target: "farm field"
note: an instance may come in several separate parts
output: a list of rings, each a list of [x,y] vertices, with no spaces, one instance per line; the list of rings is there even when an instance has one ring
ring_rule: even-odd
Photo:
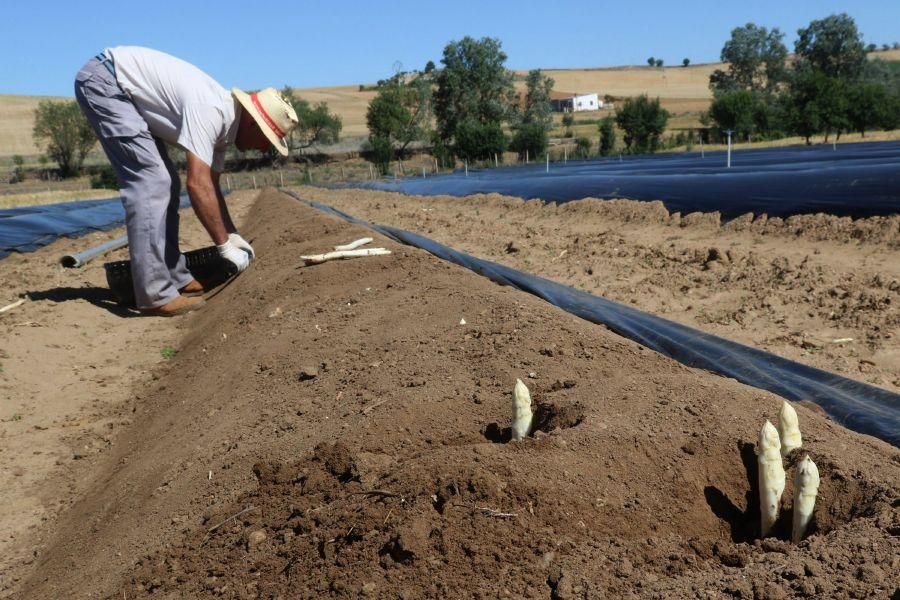
[[[0,488],[34,510],[28,519],[4,519],[4,594],[53,599],[71,590],[103,597],[258,595],[414,597],[441,595],[536,597],[648,596],[694,597],[698,590],[730,590],[748,596],[870,596],[897,588],[898,449],[840,428],[812,407],[798,405],[805,444],[823,474],[814,536],[797,547],[782,538],[754,541],[754,445],[761,422],[776,415],[781,399],[736,382],[682,366],[520,292],[499,286],[420,251],[378,239],[393,255],[299,269],[299,256],[369,234],[269,189],[258,195],[240,191],[232,200],[260,256],[252,268],[210,300],[205,310],[159,329],[157,320],[123,318],[104,298],[99,264],[77,273],[58,271],[53,259],[71,240],[0,262],[10,301],[21,292],[46,291],[0,319],[7,340],[0,382],[16,395],[15,414],[2,415],[3,436],[14,443],[0,456],[11,483]],[[702,324],[720,332],[767,331],[774,336],[807,333],[807,345],[775,340],[805,360],[859,368],[857,376],[894,390],[897,365],[879,355],[895,342],[887,329],[897,316],[889,307],[857,309],[857,298],[893,298],[891,265],[879,263],[894,242],[827,227],[805,233],[718,228],[708,217],[675,225],[657,203],[571,203],[556,209],[508,198],[412,198],[384,192],[298,188],[299,193],[373,220],[399,224],[471,252],[642,305],[638,297],[658,298],[658,309],[674,320],[692,311],[714,317]],[[517,377],[528,383],[545,419],[532,439],[500,444],[494,432],[508,420],[510,392]],[[79,329],[48,353],[39,333],[51,322],[77,323]],[[778,321],[805,285],[814,285],[806,320]],[[205,243],[193,216],[184,223],[187,245]],[[41,400],[54,385],[74,399],[48,407]],[[719,286],[727,272],[751,279],[732,293]],[[777,271],[766,301],[747,291]],[[710,315],[710,302],[717,293],[734,314]],[[44,351],[42,369],[28,368],[28,357]],[[844,286],[842,299],[824,291],[836,280]],[[28,451],[37,440],[53,449],[37,456]],[[130,361],[107,359],[126,350]],[[881,285],[869,275],[884,270]]]

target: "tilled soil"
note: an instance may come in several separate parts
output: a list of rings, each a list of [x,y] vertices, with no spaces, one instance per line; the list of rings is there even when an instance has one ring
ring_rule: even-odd
[[[757,541],[756,466],[753,445],[764,419],[775,419],[780,398],[677,363],[515,290],[504,288],[422,252],[378,238],[394,254],[301,268],[299,256],[370,234],[270,190],[261,194],[242,231],[253,239],[260,258],[198,313],[168,372],[141,394],[131,426],[117,437],[84,498],[65,514],[24,593],[27,598],[78,596],[282,598],[295,597],[518,597],[551,598],[636,597],[892,597],[900,583],[900,451],[835,425],[816,410],[798,406],[805,447],[787,458],[788,466],[808,451],[819,466],[822,482],[812,535],[797,547],[787,542],[790,501],[774,538]],[[515,378],[524,379],[536,400],[539,428],[528,440],[504,443]]]
[[[127,249],[118,250],[77,269],[64,269],[58,264],[61,255],[82,251],[124,234],[124,228],[107,232],[97,232],[75,239],[61,239],[33,253],[12,254],[0,261],[0,307],[25,297],[26,303],[0,315],[0,504],[5,508],[0,514],[0,598],[12,597],[36,561],[59,516],[85,491],[95,463],[117,442],[117,434],[131,423],[133,403],[140,402],[140,390],[165,370],[167,360],[161,351],[176,345],[191,320],[134,318],[135,314],[118,306],[107,288],[103,262],[128,259]],[[181,239],[184,250],[210,245],[208,236],[190,210],[183,210]],[[240,192],[228,196],[232,215],[239,223],[256,194]]]
[[[454,248],[655,313],[672,320],[808,364],[900,392],[900,216],[854,220],[824,215],[805,215],[784,219],[747,216],[722,224],[718,213],[670,214],[660,202],[582,200],[558,205],[494,195],[478,195],[465,198],[407,196],[394,193],[358,190],[328,190],[306,187],[298,189],[303,197],[329,204],[361,218],[422,233]]]

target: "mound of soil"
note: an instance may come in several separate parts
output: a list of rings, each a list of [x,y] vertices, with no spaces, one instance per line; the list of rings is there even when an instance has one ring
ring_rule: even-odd
[[[900,261],[895,260],[900,239],[900,216],[855,220],[824,215],[809,215],[780,219],[742,217],[721,226],[718,213],[670,214],[660,202],[582,200],[559,205],[500,196],[495,194],[466,197],[415,197],[392,193],[356,190],[326,190],[308,187],[299,190],[305,198],[318,200],[365,219],[422,233],[454,248],[655,313],[678,322],[808,364],[895,391],[900,391]]]
[[[300,268],[300,257],[371,233],[321,214],[273,190],[258,199],[245,227],[261,258],[192,318],[190,332],[167,373],[143,397],[132,426],[120,437],[88,496],[69,512],[26,591],[29,598],[52,598],[72,592],[116,597],[400,597],[550,598],[735,596],[747,598],[889,596],[900,584],[900,451],[876,440],[841,429],[813,410],[798,406],[805,446],[821,472],[822,482],[812,535],[797,547],[787,542],[790,502],[773,539],[757,540],[756,471],[753,443],[765,418],[775,419],[780,398],[673,362],[520,292],[505,288],[421,252],[378,239],[395,254]],[[538,406],[539,428],[528,440],[505,442],[514,379],[526,381]]]

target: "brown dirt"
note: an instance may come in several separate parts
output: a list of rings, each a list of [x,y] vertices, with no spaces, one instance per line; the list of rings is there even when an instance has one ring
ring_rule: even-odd
[[[0,306],[4,306],[27,294],[29,302],[0,316],[0,504],[5,508],[0,514],[0,598],[11,596],[35,561],[60,516],[91,484],[88,474],[118,440],[117,435],[132,423],[134,403],[140,402],[140,389],[161,376],[167,362],[160,352],[165,347],[177,348],[190,321],[134,318],[114,305],[107,290],[102,262],[128,258],[124,249],[77,270],[62,269],[57,262],[62,254],[82,250],[124,234],[122,229],[71,239],[64,239],[31,254],[13,254],[0,261]],[[185,250],[209,245],[209,239],[190,210],[182,211],[182,242]],[[235,219],[242,218],[255,195],[237,192],[228,199]]]
[[[670,214],[660,202],[582,200],[558,205],[494,195],[478,195],[465,198],[407,196],[384,192],[325,190],[308,187],[297,190],[306,198],[321,201],[362,218],[419,232],[457,249],[652,312],[681,323],[897,392],[900,386],[900,216],[854,220],[824,215],[797,216],[786,219],[742,217],[722,225],[718,213]]]
[[[260,259],[188,323],[189,331],[161,377],[144,388],[129,425],[97,464],[83,496],[56,524],[54,540],[39,557],[22,597],[47,599],[70,595],[111,597],[522,597],[549,598],[626,597],[890,597],[900,585],[900,451],[836,426],[816,411],[798,407],[806,445],[823,475],[813,535],[797,547],[778,539],[753,540],[755,462],[751,446],[764,419],[774,417],[781,400],[770,394],[675,363],[533,298],[411,249],[379,239],[394,255],[299,268],[299,257],[370,233],[321,214],[275,192],[265,192],[253,207],[243,231],[255,239]],[[521,443],[498,443],[494,434],[506,424],[514,378],[526,380],[541,408],[544,429]]]

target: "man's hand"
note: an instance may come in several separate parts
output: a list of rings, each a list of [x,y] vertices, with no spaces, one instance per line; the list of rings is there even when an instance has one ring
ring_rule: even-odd
[[[249,253],[237,246],[229,240],[223,244],[217,245],[217,249],[221,257],[235,265],[240,273],[249,266],[251,258]]]
[[[256,259],[255,253],[251,245],[243,238],[237,233],[235,232],[228,235],[228,241],[238,248],[248,253],[251,259]]]

